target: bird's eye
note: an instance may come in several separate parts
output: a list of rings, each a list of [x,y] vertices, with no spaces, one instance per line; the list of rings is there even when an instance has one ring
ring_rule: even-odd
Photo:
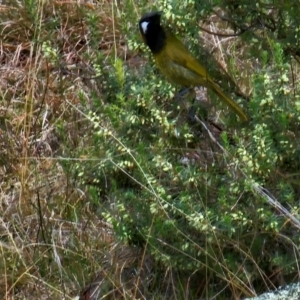
[[[141,23],[141,27],[143,31],[144,34],[146,34],[148,27],[149,22],[144,21],[144,22]]]

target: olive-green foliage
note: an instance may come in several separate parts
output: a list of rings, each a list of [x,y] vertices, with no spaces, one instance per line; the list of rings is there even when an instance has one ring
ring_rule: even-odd
[[[266,200],[254,192],[253,185],[258,184],[273,194],[282,205],[297,215],[299,211],[299,141],[300,103],[297,84],[297,64],[290,55],[298,53],[299,29],[299,8],[294,1],[243,1],[156,1],[157,9],[163,9],[165,22],[169,21],[178,33],[187,37],[188,44],[195,53],[198,28],[194,23],[221,8],[229,20],[228,25],[240,34],[249,54],[249,58],[255,66],[251,80],[253,89],[250,101],[246,105],[252,120],[247,126],[235,129],[224,125],[228,134],[223,133],[223,141],[219,140],[225,149],[211,146],[212,142],[200,124],[192,125],[186,120],[187,113],[185,109],[179,109],[174,99],[175,89],[157,73],[150,56],[142,44],[135,26],[139,16],[125,17],[128,12],[124,10],[124,19],[120,20],[122,28],[127,34],[127,42],[131,49],[141,55],[149,57],[150,62],[136,72],[119,59],[111,57],[109,72],[100,73],[104,86],[105,96],[94,95],[92,111],[86,112],[94,125],[93,142],[88,151],[89,156],[98,158],[97,163],[81,163],[78,167],[83,183],[89,182],[88,188],[96,205],[96,211],[112,223],[119,238],[134,245],[146,245],[155,258],[164,265],[191,272],[197,271],[198,275],[210,282],[218,283],[217,292],[229,284],[243,294],[251,295],[251,283],[262,290],[273,281],[268,276],[277,268],[286,279],[296,271],[299,234],[284,215],[280,215]],[[137,1],[137,6],[150,10],[144,1]],[[194,157],[184,164],[181,157]],[[233,136],[235,141],[229,141],[228,135]]]

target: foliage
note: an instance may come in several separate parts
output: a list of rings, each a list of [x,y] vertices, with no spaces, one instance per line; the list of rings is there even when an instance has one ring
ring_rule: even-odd
[[[155,2],[155,9],[164,10],[163,20],[187,45],[228,93],[246,109],[251,118],[250,124],[240,124],[226,108],[219,105],[217,97],[211,96],[214,103],[204,117],[190,119],[189,110],[195,96],[177,97],[178,87],[171,85],[157,71],[150,54],[141,40],[136,25],[140,15],[154,7],[150,1],[138,0],[116,4],[102,1],[99,6],[78,5],[52,1],[35,6],[32,0],[7,6],[5,20],[1,27],[3,46],[3,64],[8,68],[0,83],[3,87],[1,94],[5,118],[0,118],[0,143],[5,146],[0,160],[1,174],[4,179],[1,186],[2,216],[1,250],[3,259],[0,266],[5,278],[0,294],[7,298],[11,295],[21,298],[32,294],[37,282],[41,287],[36,297],[44,295],[71,298],[72,290],[79,290],[86,284],[91,290],[97,286],[101,297],[106,297],[113,290],[124,298],[193,298],[239,298],[253,295],[297,278],[299,210],[299,121],[300,100],[298,95],[299,7],[294,1],[179,1],[163,0]],[[194,102],[197,116],[204,100],[200,89]],[[93,276],[98,283],[88,284]],[[210,35],[211,30],[224,35]]]

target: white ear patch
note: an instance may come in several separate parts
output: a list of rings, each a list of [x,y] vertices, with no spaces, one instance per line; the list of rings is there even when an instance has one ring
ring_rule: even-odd
[[[146,34],[148,27],[149,22],[144,21],[144,22],[141,23],[142,31],[143,29],[144,34]]]

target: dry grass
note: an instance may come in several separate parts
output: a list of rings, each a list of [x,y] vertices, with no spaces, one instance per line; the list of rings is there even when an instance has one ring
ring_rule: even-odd
[[[91,32],[85,18],[86,14],[93,13],[96,19],[101,19],[101,23],[97,23],[97,33],[100,38],[96,50],[101,52],[105,60],[114,54],[130,62],[130,56],[119,28],[118,17],[118,9],[112,1],[105,1],[101,3],[65,1],[41,2],[34,5],[29,2],[23,6],[17,2],[1,6],[1,71],[0,84],[2,97],[0,139],[2,147],[0,171],[1,180],[0,193],[1,206],[0,211],[1,254],[0,270],[3,275],[1,279],[0,297],[4,299],[71,299],[83,289],[81,299],[94,299],[100,291],[108,297],[119,297],[124,298],[142,293],[142,285],[151,271],[149,264],[151,260],[135,249],[120,245],[115,240],[111,225],[104,222],[100,216],[95,215],[92,204],[88,202],[85,192],[63,167],[67,164],[72,168],[72,156],[87,143],[90,137],[87,133],[92,126],[80,112],[82,105],[79,95],[84,91],[87,95],[92,91],[102,95],[102,83],[95,79],[95,72],[90,66],[91,60],[98,54],[91,52],[89,36]],[[86,96],[86,105],[89,106],[89,96]],[[137,267],[141,270],[139,274],[135,274]],[[75,160],[82,160],[86,158],[82,157]],[[88,265],[88,269],[81,268]]]
[[[113,33],[107,30],[115,20],[106,12],[110,10],[105,3],[99,8],[93,3],[80,4],[70,1],[51,1],[47,3],[37,2],[38,6],[28,4],[23,6],[16,2],[1,7],[2,22],[1,33],[1,76],[0,80],[2,101],[1,106],[1,129],[0,140],[2,147],[0,172],[1,176],[1,245],[2,259],[0,265],[2,275],[0,295],[5,299],[50,299],[71,298],[72,294],[80,289],[87,270],[80,270],[81,260],[89,260],[96,273],[99,262],[92,263],[97,252],[100,260],[105,254],[106,248],[110,249],[114,239],[110,226],[93,214],[85,204],[86,198],[84,191],[74,184],[62,167],[61,154],[67,162],[68,153],[74,152],[89,138],[84,134],[90,126],[73,107],[81,108],[78,95],[84,85],[78,76],[78,71],[68,71],[72,65],[82,63],[86,70],[89,62],[84,60],[82,54],[89,46],[86,37],[89,28],[82,20],[85,13],[97,10],[103,21],[99,29],[103,34],[98,46],[105,55],[110,55],[116,45],[115,40],[121,41],[117,31]],[[56,50],[58,59],[54,59],[44,51],[45,42]],[[75,269],[76,277],[71,277],[70,269]],[[69,221],[75,217],[77,222]],[[77,215],[79,209],[81,213]]]

